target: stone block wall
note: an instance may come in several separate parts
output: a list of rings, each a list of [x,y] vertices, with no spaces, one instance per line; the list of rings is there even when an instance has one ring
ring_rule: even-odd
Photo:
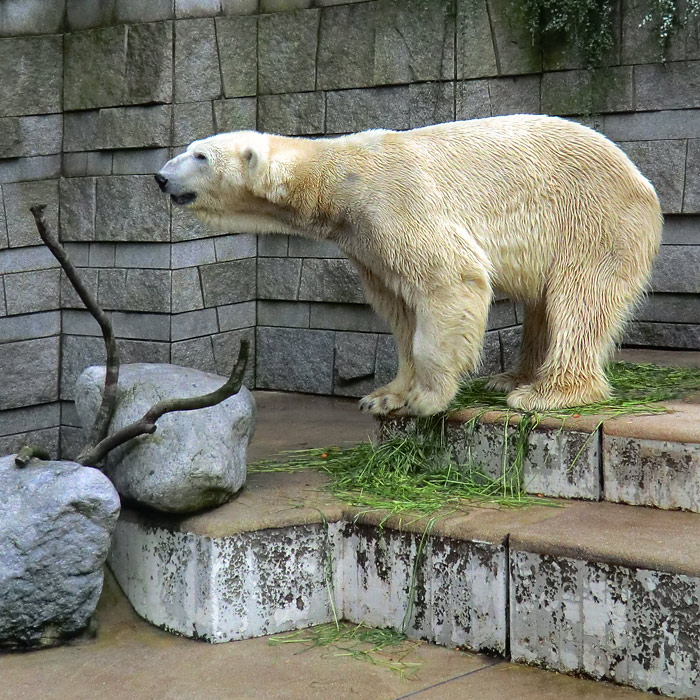
[[[71,384],[83,367],[102,358],[97,330],[36,235],[27,205],[39,201],[47,203],[49,218],[114,322],[125,360],[169,361],[226,373],[243,335],[256,341],[256,360],[247,380],[256,387],[356,396],[391,378],[397,360],[388,328],[367,308],[351,265],[335,247],[282,236],[256,237],[242,232],[214,236],[157,192],[151,173],[193,139],[216,132],[250,128],[303,136],[335,135],[375,127],[406,129],[444,121],[522,112],[542,112],[580,119],[618,142],[657,186],[667,218],[663,249],[655,269],[651,294],[639,309],[625,340],[630,345],[700,349],[700,73],[700,41],[695,27],[679,32],[662,63],[653,35],[639,26],[647,0],[623,0],[618,6],[616,43],[602,68],[587,72],[575,51],[534,41],[506,0],[8,0],[0,8],[0,69],[4,89],[0,112],[0,364],[0,451],[6,452],[29,439],[59,445],[59,425],[67,453],[77,438]],[[519,337],[520,309],[507,299],[498,299],[492,309],[482,371],[495,372],[513,359]]]

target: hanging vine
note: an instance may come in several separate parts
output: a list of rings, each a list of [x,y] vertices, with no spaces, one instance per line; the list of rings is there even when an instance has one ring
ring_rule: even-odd
[[[619,0],[524,0],[513,5],[522,13],[533,38],[541,35],[544,45],[549,41],[555,41],[563,35],[569,45],[579,53],[586,68],[601,65],[607,52],[614,46],[615,36],[613,21],[615,7]],[[660,51],[660,59],[664,60],[671,39],[675,32],[700,16],[700,0],[643,0],[648,9],[639,26],[649,27],[656,37]]]

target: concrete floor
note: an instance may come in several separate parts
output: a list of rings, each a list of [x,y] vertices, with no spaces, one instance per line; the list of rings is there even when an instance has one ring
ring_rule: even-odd
[[[397,700],[410,697],[419,700],[504,700],[615,700],[651,697],[645,693],[515,665],[494,658],[451,650],[420,642],[409,642],[386,657],[419,664],[416,674],[404,679],[392,670],[348,657],[341,648],[325,647],[306,650],[299,644],[270,645],[268,637],[216,645],[169,635],[138,618],[109,574],[96,615],[97,631],[96,638],[79,640],[69,646],[29,653],[0,655],[0,700],[154,700],[328,700]],[[282,450],[343,443],[365,439],[373,430],[372,421],[358,412],[355,402],[321,397],[299,397],[275,393],[258,393],[259,418],[257,432],[250,453],[253,460]]]

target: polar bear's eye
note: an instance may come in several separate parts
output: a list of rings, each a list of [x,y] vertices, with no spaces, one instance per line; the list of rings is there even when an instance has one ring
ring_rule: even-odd
[[[207,160],[207,156],[205,154],[197,152],[198,153],[194,153],[194,158],[201,160]]]

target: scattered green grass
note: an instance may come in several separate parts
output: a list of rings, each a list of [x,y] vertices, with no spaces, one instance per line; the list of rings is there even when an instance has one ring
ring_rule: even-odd
[[[604,403],[559,410],[541,414],[523,414],[518,424],[509,430],[506,420],[503,427],[503,463],[499,476],[488,476],[478,464],[458,464],[446,444],[444,416],[415,420],[413,425],[377,445],[367,442],[346,448],[312,449],[282,453],[281,459],[260,461],[250,466],[250,472],[292,471],[316,469],[330,475],[330,489],[337,497],[363,511],[383,511],[387,517],[410,512],[421,518],[465,505],[510,507],[548,503],[542,499],[526,495],[523,480],[523,464],[527,454],[529,435],[545,415],[565,420],[571,416],[603,414],[608,417],[632,414],[664,413],[666,409],[659,402],[680,397],[700,388],[700,369],[617,362],[610,365],[607,372],[614,391],[613,397]],[[480,408],[479,414],[465,425],[468,442],[482,413],[491,410],[509,411],[504,395],[485,390],[486,379],[477,379],[464,384],[451,409]]]
[[[360,624],[356,625],[343,622],[337,622],[317,626],[270,638],[270,645],[297,644],[305,645],[302,652],[321,647],[329,647],[333,649],[333,657],[347,657],[357,660],[362,660],[395,672],[405,677],[415,674],[421,663],[408,661],[407,657],[411,654],[415,646],[402,632],[390,629],[373,628]]]

